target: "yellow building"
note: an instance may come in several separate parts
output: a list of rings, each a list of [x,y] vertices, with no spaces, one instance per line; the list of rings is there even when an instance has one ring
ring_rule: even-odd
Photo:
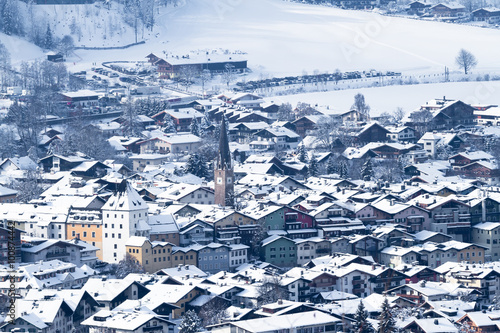
[[[147,237],[131,236],[126,244],[126,252],[135,258],[144,268],[149,273],[153,273],[164,268],[169,268],[173,267],[173,259],[172,248],[176,245],[166,242],[151,242]],[[180,257],[176,255],[178,259]]]
[[[193,247],[189,247],[185,248],[176,248],[176,249],[172,255],[172,266],[169,267],[176,267],[180,265],[193,265],[197,267],[198,267],[198,251]]]
[[[173,318],[175,319],[179,318],[185,314],[186,308],[191,301],[201,295],[207,294],[207,291],[199,287],[190,285],[183,285],[161,284],[156,284],[151,287],[151,292],[145,297],[151,296],[151,298],[159,299],[164,302],[178,306],[179,308],[172,311]]]
[[[67,219],[66,226],[66,239],[72,239],[77,238],[101,249],[96,254],[100,261],[103,259],[102,252],[103,245],[102,222],[102,214],[97,210],[82,211],[77,212],[71,211]]]
[[[482,246],[474,244],[470,244],[466,246],[461,248],[458,246],[456,247],[458,251],[457,254],[457,261],[459,262],[466,261],[473,264],[478,263],[484,263],[485,261],[484,259],[486,248]],[[462,243],[465,244],[467,243]]]

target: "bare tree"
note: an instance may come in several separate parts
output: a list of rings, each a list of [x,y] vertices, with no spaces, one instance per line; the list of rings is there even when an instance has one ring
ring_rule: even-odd
[[[279,275],[273,275],[270,277],[265,277],[261,284],[258,288],[258,306],[276,302],[283,299],[287,300],[289,297],[288,291],[282,284]]]
[[[17,198],[18,201],[26,203],[34,199],[38,199],[41,194],[43,193],[44,189],[42,185],[42,181],[41,174],[39,170],[26,170],[24,179],[16,180],[8,186],[18,191]]]
[[[204,94],[205,90],[205,85],[211,78],[211,71],[208,69],[203,69],[200,73],[199,77],[202,84],[202,91]]]
[[[223,73],[223,80],[229,88],[229,84],[234,80],[234,65],[230,64],[226,64],[225,67],[225,69]]]
[[[227,307],[227,303],[219,297],[216,298],[208,302],[202,306],[199,312],[199,316],[202,321],[202,325],[205,327],[221,323],[228,316]]]
[[[309,104],[308,103],[298,102],[296,107],[296,111],[297,117],[298,118],[309,115],[313,115],[318,114],[318,111]]]
[[[375,179],[386,181],[393,183],[402,181],[404,176],[403,164],[404,162],[402,158],[395,161],[390,159],[380,160],[373,169],[373,175]]]
[[[404,117],[405,116],[405,112],[402,107],[397,107],[393,114],[394,122],[397,123],[401,122],[401,121]]]
[[[430,111],[426,110],[421,110],[423,111],[416,111],[412,113],[410,117],[413,124],[414,129],[421,135],[422,135],[426,132],[432,127],[432,123],[433,115]]]
[[[279,122],[280,121],[293,121],[295,117],[292,106],[290,103],[284,103],[279,106],[277,114]]]
[[[115,274],[117,278],[121,279],[132,273],[144,273],[145,271],[144,267],[131,255],[128,253],[126,253],[125,258],[120,261],[117,265]]]
[[[320,120],[317,124],[314,133],[316,137],[316,142],[321,145],[321,147],[328,151],[332,151],[335,141],[337,137],[331,134],[341,126],[340,122],[336,120],[332,117],[326,116],[320,118]]]
[[[21,104],[16,102],[10,107],[5,121],[15,126],[22,145],[21,153],[24,155],[33,147],[38,147],[38,135],[42,128],[44,119],[42,112],[44,112],[39,102],[35,103]]]
[[[368,119],[369,117],[370,110],[370,106],[366,103],[364,95],[360,93],[359,93],[354,96],[354,103],[351,108],[357,111]]]
[[[464,49],[461,49],[458,54],[455,60],[456,60],[457,65],[462,69],[463,69],[465,74],[468,74],[470,70],[476,66],[477,66],[478,62],[475,56],[470,52]]]
[[[184,66],[183,66],[180,71],[180,76],[182,80],[182,84],[187,88],[188,90],[193,83],[194,78],[199,74],[199,69],[198,71],[196,67],[190,65]]]
[[[73,39],[70,35],[65,35],[61,40],[59,43],[58,48],[59,52],[66,56],[67,57],[68,56],[70,52],[72,52],[75,47]]]
[[[0,42],[0,65],[1,85],[5,87],[7,80],[7,76],[8,76],[11,64],[11,60],[9,51],[7,49],[4,44]]]

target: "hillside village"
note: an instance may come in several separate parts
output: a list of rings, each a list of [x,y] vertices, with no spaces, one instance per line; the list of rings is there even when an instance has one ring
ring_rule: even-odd
[[[497,295],[500,284],[500,174],[497,164],[499,153],[497,123],[500,113],[497,105],[470,105],[458,99],[440,98],[427,100],[406,115],[372,118],[363,106],[340,112],[326,107],[300,105],[294,108],[272,103],[253,93],[227,93],[206,99],[182,100],[175,106],[149,116],[134,116],[137,136],[124,136],[128,125],[127,115],[92,125],[123,159],[94,160],[79,151],[69,155],[52,151],[66,138],[66,125],[50,125],[39,133],[46,156],[35,161],[28,156],[7,158],[0,163],[0,175],[4,186],[13,180],[25,185],[14,189],[1,187],[2,240],[15,235],[17,266],[15,276],[17,312],[14,323],[4,322],[0,331],[11,331],[14,327],[43,332],[175,332],[186,317],[199,317],[201,327],[213,332],[288,330],[292,322],[298,330],[321,332],[353,331],[360,320],[357,314],[361,301],[368,314],[366,321],[376,330],[380,314],[390,310],[400,332],[458,332],[465,327],[492,332],[500,331],[500,305]],[[0,291],[5,298],[11,285],[7,247],[2,247]],[[95,97],[79,98],[89,92],[61,93],[86,107],[103,103]],[[32,182],[41,189],[40,194],[23,201],[20,192],[33,191]],[[207,146],[214,150],[213,160],[205,160]]]
[[[394,333],[500,333],[500,103],[496,57],[484,57],[485,48],[495,53],[495,38],[500,18],[498,0],[449,2],[365,0],[138,1],[48,0],[23,1],[4,0],[0,7],[0,332],[77,333]],[[460,29],[463,46],[450,41],[454,29]],[[350,108],[334,96],[341,94],[353,99]],[[467,40],[485,30],[479,46]],[[425,40],[439,31],[441,36],[427,45]],[[357,43],[366,33],[370,42],[364,46]],[[409,35],[411,48],[397,39]],[[392,109],[379,101],[392,98]],[[238,22],[245,15],[258,21]],[[407,108],[426,91],[425,98]]]

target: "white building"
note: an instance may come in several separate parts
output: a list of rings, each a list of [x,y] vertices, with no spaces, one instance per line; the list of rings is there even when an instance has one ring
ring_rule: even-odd
[[[117,190],[108,200],[102,208],[103,218],[103,261],[111,263],[117,263],[125,257],[125,244],[130,236],[142,236],[149,237],[149,232],[151,228],[148,224],[148,206],[137,192],[131,186],[125,179],[117,186]]]
[[[485,261],[496,261],[500,259],[500,223],[496,222],[483,222],[485,223],[480,223],[473,226],[471,233],[472,238],[471,239],[472,243],[486,247],[485,254]]]
[[[228,246],[230,246],[229,257],[229,267],[232,271],[233,270],[237,267],[247,262],[248,255],[247,253],[249,248],[250,247],[243,244],[232,244]]]

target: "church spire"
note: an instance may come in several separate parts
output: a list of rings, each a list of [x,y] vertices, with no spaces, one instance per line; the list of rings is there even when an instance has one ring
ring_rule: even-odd
[[[231,155],[229,147],[229,143],[227,133],[226,120],[225,115],[223,115],[220,129],[219,148],[217,156],[217,162],[216,169],[221,170],[225,170],[232,169]]]
[[[229,146],[225,116],[223,116],[222,122],[220,128],[220,134],[219,147],[216,164],[214,168],[214,203],[223,206],[234,206],[234,184],[233,186],[234,179],[233,168]]]

